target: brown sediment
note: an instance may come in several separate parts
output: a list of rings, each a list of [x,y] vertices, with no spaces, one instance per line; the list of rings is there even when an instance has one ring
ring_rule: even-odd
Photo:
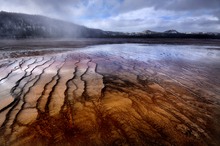
[[[21,58],[13,59],[5,65],[1,67],[4,72],[0,75],[1,87],[3,88],[0,93],[2,100],[0,112],[0,145],[218,145],[219,127],[219,110],[220,106],[219,97],[219,81],[207,80],[214,77],[219,74],[219,69],[214,67],[209,75],[210,68],[198,62],[167,62],[163,60],[151,61],[139,61],[116,56],[103,56],[99,54],[91,54],[84,52],[70,52],[57,55]]]

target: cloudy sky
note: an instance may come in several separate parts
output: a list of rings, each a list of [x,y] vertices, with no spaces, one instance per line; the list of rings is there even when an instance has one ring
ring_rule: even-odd
[[[143,31],[147,29],[157,31],[164,31],[170,29],[175,29],[182,32],[190,32],[192,31],[197,32],[201,31],[216,32],[220,32],[220,0],[0,0],[0,11],[19,12],[31,14],[38,14],[73,22],[75,23],[84,25],[88,27],[97,28],[105,30],[117,31],[134,32]]]

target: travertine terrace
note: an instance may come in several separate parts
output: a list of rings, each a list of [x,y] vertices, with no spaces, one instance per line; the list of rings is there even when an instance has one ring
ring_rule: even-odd
[[[122,45],[99,45],[66,52],[49,54],[50,51],[43,55],[2,59],[0,64],[0,145],[219,145],[220,123],[220,52],[218,48],[205,46],[151,45],[124,44]]]

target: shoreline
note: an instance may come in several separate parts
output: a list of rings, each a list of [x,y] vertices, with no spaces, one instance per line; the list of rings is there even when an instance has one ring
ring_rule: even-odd
[[[20,49],[24,50],[29,48],[33,49],[37,49],[42,48],[40,49],[47,48],[78,48],[85,47],[93,45],[106,44],[119,44],[129,43],[150,44],[157,44],[178,45],[200,45],[205,46],[203,45],[212,46],[220,46],[220,39],[153,39],[149,38],[145,39],[128,39],[124,38],[118,39],[120,38],[107,39],[105,38],[101,39],[93,38],[89,38],[87,39],[34,39],[14,40],[0,40],[0,51],[5,50],[9,50],[7,49],[14,50]]]

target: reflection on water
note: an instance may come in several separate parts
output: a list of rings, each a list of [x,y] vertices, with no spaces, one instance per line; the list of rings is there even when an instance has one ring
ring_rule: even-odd
[[[86,48],[87,49],[77,50],[80,52],[96,54],[101,54],[105,56],[120,56],[126,59],[132,59],[141,61],[156,60],[180,60],[193,61],[206,62],[210,61],[211,62],[220,62],[220,50],[215,50],[214,48],[218,48],[219,47],[208,46],[204,46],[182,45],[150,45],[130,44],[114,44],[110,45],[99,45]],[[212,48],[214,49],[206,49],[208,48]]]

